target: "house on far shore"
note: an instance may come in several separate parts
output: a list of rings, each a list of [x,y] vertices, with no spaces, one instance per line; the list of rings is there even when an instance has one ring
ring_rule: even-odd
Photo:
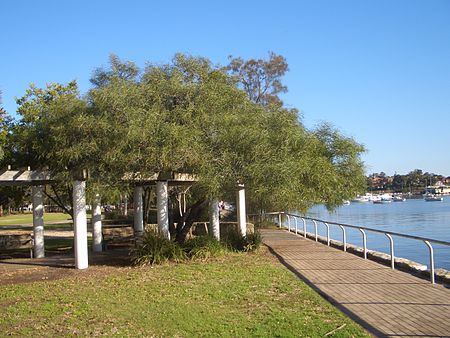
[[[450,177],[446,178],[441,181],[436,182],[436,184],[432,186],[427,186],[425,190],[425,193],[432,194],[446,195],[450,195],[450,186],[445,184],[444,185],[444,181],[446,183],[447,179],[450,179]]]

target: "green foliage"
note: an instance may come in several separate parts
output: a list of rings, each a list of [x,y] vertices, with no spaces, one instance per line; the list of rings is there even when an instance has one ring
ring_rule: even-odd
[[[229,252],[228,248],[213,238],[209,236],[200,236],[187,240],[182,246],[187,255],[190,259],[195,260],[206,261],[212,258],[215,258],[223,256]]]
[[[288,70],[288,65],[285,58],[270,51],[268,60],[260,59],[254,59],[244,60],[239,57],[237,58],[229,57],[230,63],[227,68],[233,76],[235,76],[242,89],[246,92],[250,100],[256,104],[260,104],[264,106],[275,105],[281,106],[282,102],[278,94],[287,92],[287,87],[282,84],[281,79]]]
[[[0,90],[0,161],[4,159],[5,153],[5,148],[7,141],[8,135],[10,131],[12,124],[12,120],[5,110],[2,105],[2,93]]]
[[[102,87],[107,85],[114,81],[120,80],[131,81],[135,79],[139,73],[139,68],[135,64],[135,63],[130,61],[126,62],[122,62],[117,55],[111,54],[109,58],[111,69],[107,70],[100,68],[95,69],[91,78],[90,81],[94,86],[98,87]]]
[[[134,253],[133,263],[137,265],[148,264],[152,265],[159,264],[170,261],[179,262],[188,260],[201,261],[206,261],[215,258],[221,257],[232,252],[251,252],[256,250],[262,245],[262,239],[260,234],[257,230],[254,234],[248,234],[244,237],[236,230],[229,230],[220,242],[210,236],[199,236],[188,240],[182,244],[167,239],[163,237],[155,231],[147,231],[144,236],[143,240]]]
[[[271,54],[269,61],[257,60],[253,66],[246,66],[244,61],[235,65],[237,73],[248,68],[261,77],[260,70],[271,77],[267,84],[270,88],[261,93],[261,99],[249,99],[248,94],[237,85],[235,77],[227,73],[227,69],[214,66],[206,59],[177,54],[171,62],[161,65],[149,64],[141,74],[134,63],[122,61],[115,56],[110,56],[110,69],[96,69],[93,78],[94,87],[83,100],[79,95],[75,81],[66,85],[52,84],[43,89],[31,86],[24,97],[18,100],[21,120],[14,125],[11,148],[17,160],[37,168],[47,166],[59,178],[68,182],[86,168],[89,173],[89,187],[100,189],[120,183],[125,174],[132,178],[149,177],[156,173],[183,172],[195,174],[199,181],[188,193],[195,206],[210,198],[233,199],[237,182],[245,183],[250,211],[276,209],[304,211],[316,203],[323,203],[332,208],[361,191],[364,184],[363,167],[360,157],[365,148],[328,126],[311,131],[306,130],[300,121],[297,110],[284,108],[281,104],[269,104],[269,98],[284,90],[278,79],[287,71],[286,61],[279,55]]]
[[[176,243],[153,231],[146,231],[142,243],[136,250],[133,263],[137,265],[144,264],[160,264],[169,261],[179,262],[186,259],[186,255],[183,249]]]
[[[260,232],[256,229],[254,233],[249,233],[243,236],[238,229],[231,229],[225,233],[221,240],[225,244],[231,249],[237,251],[251,252],[257,250],[261,246],[262,242],[262,238]]]

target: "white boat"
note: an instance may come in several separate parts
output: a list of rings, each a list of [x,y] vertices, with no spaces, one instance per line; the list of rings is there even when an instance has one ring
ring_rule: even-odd
[[[379,195],[373,196],[372,201],[375,204],[387,204],[392,202],[392,196],[389,194],[382,194],[384,195]]]
[[[425,194],[424,196],[424,200],[427,201],[443,201],[443,197],[442,196],[438,196],[433,194]]]
[[[397,195],[396,197],[395,195],[392,199],[393,202],[402,202],[407,201],[405,200],[407,199],[402,196]]]
[[[365,195],[360,195],[355,198],[356,199],[351,200],[351,202],[360,203],[367,203],[372,202],[376,195],[374,195],[370,193],[366,193]]]
[[[376,204],[387,204],[392,202],[392,199],[390,198],[383,198],[382,196],[382,198],[375,200],[373,200],[373,203]]]

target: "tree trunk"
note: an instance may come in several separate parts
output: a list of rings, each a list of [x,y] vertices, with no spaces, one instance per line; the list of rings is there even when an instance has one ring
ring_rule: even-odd
[[[179,244],[183,244],[186,240],[187,235],[192,227],[193,223],[201,214],[203,210],[206,206],[208,201],[206,200],[198,200],[183,216],[178,223],[176,230],[176,234],[175,241],[179,243]]]

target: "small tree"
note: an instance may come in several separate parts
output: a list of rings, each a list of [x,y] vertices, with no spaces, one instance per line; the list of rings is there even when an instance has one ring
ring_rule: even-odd
[[[260,59],[253,59],[245,60],[239,57],[235,58],[229,56],[230,62],[227,68],[233,76],[235,76],[241,88],[245,91],[252,102],[265,106],[273,104],[281,106],[282,102],[278,95],[287,92],[287,87],[283,85],[281,79],[288,70],[288,65],[285,58],[270,51],[268,60]]]

